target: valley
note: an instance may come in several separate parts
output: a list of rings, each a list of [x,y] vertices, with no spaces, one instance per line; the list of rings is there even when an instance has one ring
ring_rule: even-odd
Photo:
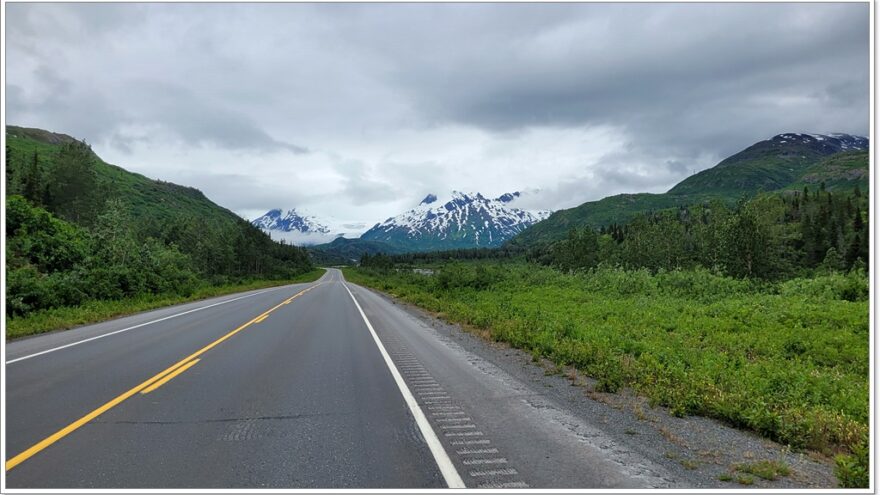
[[[666,437],[664,461],[652,450],[639,462],[650,475],[610,474],[611,486],[728,486],[733,483],[771,488],[824,484],[834,475],[842,486],[862,486],[867,462],[866,361],[868,226],[868,141],[858,137],[783,134],[757,144],[685,180],[664,194],[622,194],[557,212],[516,209],[517,192],[490,199],[478,193],[454,192],[444,200],[431,193],[415,208],[380,222],[353,239],[336,234],[316,216],[275,209],[250,223],[217,206],[194,189],[153,181],[105,163],[75,139],[44,131],[11,127],[6,134],[13,151],[8,186],[18,194],[7,199],[7,238],[13,254],[7,297],[7,339],[95,322],[163,306],[254,288],[269,292],[292,282],[341,283],[343,278],[312,269],[313,265],[344,265],[345,287],[367,286],[419,307],[485,341],[508,344],[553,373],[565,373],[584,393],[566,408],[594,407],[590,401],[628,405],[636,416],[628,432]],[[684,449],[669,431],[674,418],[709,417],[778,442],[754,460],[734,452],[722,462],[706,458],[697,444]],[[194,239],[233,228],[272,248],[255,248],[276,258],[251,265],[223,265],[222,252]],[[103,205],[93,195],[75,195],[64,203],[51,194],[59,164],[71,162],[95,173],[91,190],[109,191]],[[497,471],[496,480],[479,486],[556,486],[520,464]],[[93,265],[101,260],[142,285],[125,282],[128,292],[89,292],[108,284],[89,282],[103,273]],[[300,248],[268,239],[273,234],[335,236],[331,242]],[[141,261],[124,256],[140,238],[152,247],[141,256],[169,260],[152,275]],[[520,444],[498,439],[509,451],[504,460],[529,458]],[[411,370],[412,357],[397,349],[404,374]],[[652,414],[664,426],[655,431],[640,423]],[[816,457],[808,462],[785,453],[791,448]],[[445,389],[467,395],[446,376]],[[251,259],[232,254],[227,263]],[[561,436],[557,449],[572,449]],[[385,336],[393,349],[400,337]],[[476,483],[483,471],[469,471]],[[164,275],[165,286],[150,281]],[[140,324],[105,334],[140,328]]]

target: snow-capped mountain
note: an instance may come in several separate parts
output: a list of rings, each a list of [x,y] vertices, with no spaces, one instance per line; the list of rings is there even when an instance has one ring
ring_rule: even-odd
[[[454,191],[449,199],[441,202],[435,194],[428,194],[417,207],[377,224],[362,235],[360,239],[381,241],[410,250],[425,250],[467,248],[499,246],[529,226],[549,216],[550,211],[529,211],[512,206],[521,195],[517,192],[504,194],[494,199],[486,198],[481,194]]]
[[[282,217],[282,209],[272,209],[260,217],[252,221],[252,224],[264,230],[269,231],[274,230],[287,232],[316,233],[321,233],[325,234],[331,232],[328,227],[319,223],[314,216],[305,216],[298,213],[295,208],[288,210]]]
[[[339,226],[335,226],[330,222],[305,213],[293,208],[284,213],[281,209],[272,209],[265,214],[253,220],[252,224],[270,234],[272,238],[279,241],[283,240],[296,245],[311,245],[329,242],[338,237],[356,237],[363,229],[357,232],[351,232],[351,225],[346,224]]]

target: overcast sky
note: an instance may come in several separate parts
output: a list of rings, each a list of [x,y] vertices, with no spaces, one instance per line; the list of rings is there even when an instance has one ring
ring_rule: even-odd
[[[621,192],[663,192],[682,179],[755,142],[783,132],[843,132],[867,135],[869,127],[869,4],[250,4],[6,4],[6,123],[54,130],[87,139],[105,160],[151,177],[197,187],[218,203],[250,219],[272,208],[300,208],[340,223],[371,225],[415,205],[429,192],[442,194],[454,189],[496,196],[508,191],[531,190],[521,206],[556,210]]]

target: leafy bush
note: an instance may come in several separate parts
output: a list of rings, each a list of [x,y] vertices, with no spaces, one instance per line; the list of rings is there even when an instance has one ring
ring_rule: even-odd
[[[867,301],[869,294],[869,285],[868,280],[864,272],[853,270],[846,274],[834,272],[810,278],[799,278],[787,281],[779,285],[779,293],[784,296],[800,297],[812,299],[833,300],[841,300],[853,302],[860,301]]]
[[[755,290],[754,283],[747,279],[737,279],[713,273],[703,267],[690,270],[659,271],[656,278],[658,287],[661,292],[671,296],[708,301],[731,296],[747,294]]]
[[[45,302],[50,300],[51,296],[46,287],[41,281],[41,275],[31,264],[17,269],[7,271],[6,290],[6,306],[8,315],[21,315],[38,308]]]
[[[835,459],[836,463],[835,473],[838,478],[840,486],[846,488],[869,488],[870,451],[867,436],[860,443],[853,448],[853,453],[849,455],[845,454],[838,455]]]
[[[71,224],[56,218],[43,209],[33,207],[22,196],[9,196],[6,202],[6,232],[7,254],[12,267],[25,264],[32,264],[43,273],[71,269],[84,261],[91,247],[85,232]]]
[[[434,286],[438,289],[444,290],[468,288],[478,290],[484,290],[488,288],[501,277],[497,270],[485,264],[473,264],[451,263],[439,270],[433,279],[435,282]]]
[[[610,294],[625,295],[639,294],[646,295],[655,293],[657,289],[657,280],[647,269],[629,270],[618,267],[603,267],[582,275],[577,278],[583,285],[584,289]]]

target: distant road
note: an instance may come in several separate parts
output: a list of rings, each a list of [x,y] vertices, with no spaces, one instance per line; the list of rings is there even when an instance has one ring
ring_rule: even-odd
[[[206,487],[301,488],[584,487],[668,487],[663,470],[642,458],[623,458],[604,449],[576,419],[543,403],[540,396],[431,331],[422,321],[372,292],[344,281],[340,271],[331,269],[317,282],[250,292],[158,310],[108,322],[12,342],[6,346],[6,483],[9,488],[182,488]]]

